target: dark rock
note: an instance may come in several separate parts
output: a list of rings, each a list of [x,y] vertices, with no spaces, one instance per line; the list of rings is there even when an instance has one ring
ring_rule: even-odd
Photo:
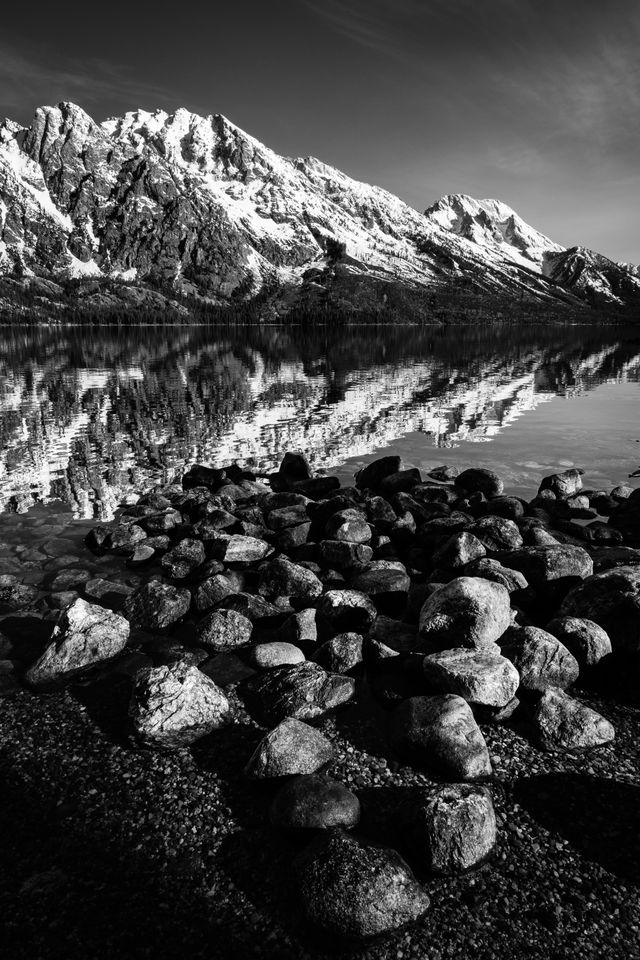
[[[302,494],[313,500],[320,500],[329,495],[334,491],[340,489],[340,483],[337,477],[330,477],[322,476],[307,480],[295,482],[295,492]]]
[[[594,710],[588,708],[559,689],[549,689],[544,692],[535,709],[533,717],[534,735],[542,748],[549,751],[581,751],[609,743],[616,737],[613,725]]]
[[[380,483],[380,491],[383,496],[389,497],[398,492],[410,492],[416,485],[421,483],[421,476],[420,471],[416,468],[410,468],[387,475]]]
[[[392,736],[395,747],[401,755],[440,776],[455,780],[473,780],[491,775],[491,765],[487,746],[469,705],[463,698],[453,695],[409,697],[395,710],[392,719]]]
[[[520,675],[520,688],[529,692],[541,692],[551,687],[565,688],[575,683],[579,674],[579,665],[575,658],[561,642],[549,633],[537,627],[512,627],[502,648],[503,655],[511,660]]]
[[[302,503],[287,504],[273,509],[267,513],[266,521],[269,528],[275,531],[283,530],[291,527],[295,527],[309,522],[309,515],[307,507],[308,499],[301,496]],[[298,496],[293,493],[292,496]]]
[[[250,642],[253,630],[253,622],[242,614],[234,610],[224,609],[226,610],[216,610],[207,615],[198,625],[197,634],[199,643],[208,648],[219,652],[245,645]]]
[[[94,599],[99,599],[114,597],[124,598],[134,593],[134,588],[124,583],[98,578],[94,578],[85,582],[83,589],[85,594]]]
[[[259,569],[259,590],[262,595],[268,598],[284,596],[313,600],[322,594],[322,583],[314,573],[305,567],[296,564],[285,558],[277,558],[261,565]]]
[[[428,688],[434,692],[454,694],[460,696],[473,705],[490,707],[503,708],[514,698],[520,682],[519,674],[513,664],[496,649],[467,650],[459,648],[435,653],[424,657],[423,669]]]
[[[125,600],[124,611],[132,626],[151,631],[167,628],[179,620],[188,612],[191,602],[191,594],[187,589],[175,587],[154,580],[145,584],[132,595]]]
[[[459,474],[458,468],[454,466],[443,465],[432,469],[428,472],[428,476],[437,481],[444,482],[455,480]]]
[[[370,563],[351,579],[351,588],[369,596],[375,596],[401,593],[406,594],[409,589],[411,581],[402,562],[390,560],[378,560]]]
[[[245,767],[245,775],[252,779],[264,779],[295,775],[312,774],[333,760],[335,751],[331,743],[322,733],[300,720],[287,718],[280,723],[261,740]]]
[[[609,635],[614,653],[633,654],[640,652],[640,564],[618,566],[592,576],[569,592],[562,604],[559,615],[584,618],[592,620],[601,626]]]
[[[287,611],[262,597],[248,592],[241,591],[227,596],[219,605],[226,610],[234,610],[248,618],[253,623],[265,627],[281,622],[287,612],[292,613],[291,608]]]
[[[130,716],[136,736],[144,744],[174,749],[188,746],[226,723],[230,712],[229,702],[223,693],[210,678],[204,675],[197,667],[180,662],[153,668],[144,668],[137,674],[130,704]]]
[[[279,472],[290,480],[295,481],[311,479],[312,473],[310,465],[305,455],[301,453],[286,452],[284,456],[279,468]]]
[[[25,674],[26,681],[33,686],[46,686],[72,677],[88,668],[118,656],[127,645],[130,629],[127,620],[109,610],[78,598],[72,605],[66,608],[59,623],[54,627],[50,643],[42,655]]]
[[[415,626],[381,615],[376,618],[369,634],[369,638],[383,644],[395,652],[410,652],[416,649],[417,641],[417,630]]]
[[[362,662],[363,637],[356,633],[343,633],[337,635],[319,646],[312,658],[330,673],[347,673]]]
[[[184,579],[191,575],[206,559],[204,546],[201,541],[194,539],[183,539],[173,548],[163,555],[161,563],[162,569],[165,575],[173,579]]]
[[[483,468],[469,468],[458,475],[454,481],[456,489],[467,495],[478,492],[483,494],[488,498],[499,496],[503,493],[504,486],[502,481],[494,471]]]
[[[526,505],[524,501],[516,497],[508,496],[496,496],[482,505],[482,513],[486,515],[498,516],[508,520],[517,521],[523,517]]]
[[[310,829],[314,830],[336,828],[349,829],[356,826],[360,818],[360,803],[357,797],[341,783],[320,774],[309,774],[296,777],[282,787],[273,800],[270,810],[270,821],[274,826],[290,829]]]
[[[520,572],[504,566],[497,560],[486,558],[481,558],[468,564],[464,570],[465,576],[480,577],[502,585],[508,590],[510,594],[528,588],[528,583],[524,575]]]
[[[244,693],[247,708],[259,723],[272,727],[287,717],[303,720],[310,720],[323,716],[352,698],[355,688],[353,679],[341,675],[328,673],[316,663],[306,662],[294,666],[276,668],[252,678],[247,682]]]
[[[376,618],[376,609],[370,599],[364,594],[357,590],[329,590],[319,599],[316,618],[319,629],[326,635],[333,636],[340,633],[348,632],[367,633]]]
[[[612,652],[612,648],[610,638],[604,629],[593,621],[588,619],[566,616],[553,619],[545,628],[548,632],[557,638],[573,655],[581,668],[594,666],[604,657]]]
[[[125,555],[129,554],[133,552],[137,544],[146,539],[147,534],[139,525],[122,523],[112,528],[105,544],[108,549],[118,554]]]
[[[205,487],[215,492],[227,477],[224,469],[209,468],[203,465],[195,465],[182,476],[182,485],[185,490],[201,487]]]
[[[509,593],[502,585],[481,578],[471,577],[459,577],[437,590],[426,600],[420,612],[419,635],[421,644],[447,649],[457,646],[475,648],[494,643],[511,624],[511,615]]]
[[[38,591],[36,587],[32,585],[20,583],[17,577],[11,574],[0,575],[0,612],[6,612],[19,610],[32,605],[38,596]]]
[[[107,548],[108,541],[111,534],[111,527],[106,525],[101,524],[91,529],[85,538],[85,543],[92,551],[97,552]]]
[[[379,489],[381,482],[388,476],[396,473],[400,471],[401,463],[401,458],[397,456],[386,456],[375,460],[357,472],[355,478],[355,483],[357,488],[362,490],[367,489],[375,490]]]
[[[396,521],[397,516],[391,504],[381,496],[370,497],[366,504],[366,507],[369,520],[381,530],[386,531]]]
[[[317,546],[317,553],[319,561],[322,565],[335,567],[339,569],[349,569],[362,566],[371,562],[373,555],[371,547],[365,544],[360,544],[331,540],[323,540]]]
[[[54,578],[49,585],[49,589],[53,592],[65,591],[80,586],[92,578],[89,570],[81,568],[68,568],[59,572]]]
[[[536,547],[525,547],[497,557],[510,567],[520,571],[526,578],[530,585],[536,588],[553,581],[575,578],[583,579],[590,576],[593,570],[593,563],[587,551],[578,546],[562,544]]]
[[[398,929],[418,919],[429,907],[429,898],[397,851],[376,846],[365,846],[354,838],[338,831],[332,831],[312,843],[294,860],[294,873],[304,917],[314,926],[329,934],[353,940],[363,940]]]

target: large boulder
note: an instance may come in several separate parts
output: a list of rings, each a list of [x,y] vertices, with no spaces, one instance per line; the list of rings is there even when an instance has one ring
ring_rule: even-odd
[[[317,664],[310,661],[287,667],[276,668],[248,680],[244,692],[247,707],[258,722],[268,726],[276,725],[289,716],[304,721],[321,717],[351,699],[356,691],[353,678],[327,672]]]
[[[512,661],[520,676],[520,688],[528,692],[542,692],[551,687],[564,688],[571,686],[579,677],[579,665],[572,653],[555,637],[544,630],[531,626],[511,629],[507,641],[502,647],[503,654]]]
[[[408,698],[396,708],[392,717],[392,740],[399,753],[405,757],[439,776],[458,781],[472,780],[490,776],[492,771],[489,754],[485,740],[475,720],[469,704],[461,697],[454,695],[422,696]]]
[[[382,482],[386,477],[399,471],[401,466],[401,458],[398,456],[386,456],[375,460],[358,471],[355,476],[355,484],[360,490],[368,489],[377,490]]]
[[[556,618],[546,625],[546,630],[563,643],[575,657],[580,667],[590,667],[595,665],[612,651],[611,641],[605,630],[592,620],[581,618],[566,616]]]
[[[475,867],[486,859],[494,848],[496,840],[496,817],[490,792],[487,788],[468,784],[448,784],[440,787],[415,806],[411,822],[408,826],[408,838],[415,855],[433,873],[443,875],[454,875]]]
[[[323,774],[315,774],[297,776],[284,785],[273,800],[270,810],[270,820],[273,825],[291,829],[323,829],[338,828],[349,829],[357,825],[360,818],[360,803],[355,794],[341,783],[333,780]]]
[[[143,668],[136,676],[130,707],[130,716],[136,735],[142,743],[170,749],[186,747],[225,724],[230,711],[228,700],[218,686],[195,666],[178,661],[170,664],[153,668]]]
[[[394,850],[363,844],[353,837],[340,831],[330,831],[309,845],[294,861],[294,875],[303,914],[308,922],[326,933],[352,940],[363,940],[396,930],[418,919],[429,907],[429,897],[399,854]]]
[[[514,698],[520,682],[519,674],[514,665],[497,650],[488,649],[472,650],[457,648],[432,654],[425,657],[423,663],[423,670],[428,687],[434,691],[459,695],[472,705],[503,708]]]
[[[179,620],[188,612],[191,602],[191,595],[188,589],[173,586],[154,580],[145,584],[125,601],[124,611],[132,626],[151,631],[167,628]]]
[[[505,587],[482,578],[459,577],[435,591],[425,602],[421,609],[419,621],[419,635],[421,643],[432,648],[450,649],[457,646],[475,648],[495,643],[511,624],[511,614],[509,593]]]
[[[561,606],[560,615],[592,619],[608,633],[614,652],[633,654],[640,652],[640,564],[618,566],[590,577],[567,594]]]
[[[41,656],[26,673],[25,680],[33,686],[44,686],[67,679],[90,667],[115,657],[123,651],[127,644],[130,631],[129,623],[125,618],[101,606],[89,603],[82,599],[76,599],[63,613],[60,622],[54,627],[50,643]]]
[[[533,726],[536,738],[544,750],[552,751],[581,751],[609,743],[616,737],[613,725],[599,714],[566,694],[561,690],[553,688],[545,691],[537,705],[533,717]]]
[[[246,776],[253,779],[267,779],[295,775],[312,774],[333,760],[335,752],[331,742],[319,731],[297,719],[287,718],[272,730],[261,740],[245,767]]]

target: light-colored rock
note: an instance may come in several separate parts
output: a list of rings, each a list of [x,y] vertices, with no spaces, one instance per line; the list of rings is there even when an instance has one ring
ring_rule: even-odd
[[[581,751],[607,744],[615,738],[615,731],[613,725],[599,714],[571,697],[561,690],[552,688],[545,691],[536,707],[533,718],[533,724],[536,736],[540,744],[546,751]]]
[[[425,657],[423,663],[423,669],[428,686],[435,691],[459,695],[473,705],[503,708],[514,698],[520,682],[519,674],[514,665],[497,650],[486,649],[474,650],[458,648],[432,654]]]
[[[333,760],[335,751],[330,741],[319,731],[299,720],[292,718],[287,718],[267,734],[260,742],[245,767],[245,775],[253,779],[261,779],[304,774],[312,774]]]
[[[475,648],[495,643],[511,624],[511,616],[509,592],[501,585],[481,578],[471,577],[459,577],[438,589],[423,603],[419,620],[419,638],[423,647],[429,645],[433,648],[450,649],[457,646]]]

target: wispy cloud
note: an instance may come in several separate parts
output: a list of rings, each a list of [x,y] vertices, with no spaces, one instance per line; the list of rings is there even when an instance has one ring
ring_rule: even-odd
[[[31,109],[34,105],[47,104],[61,100],[72,100],[90,111],[93,105],[121,101],[132,106],[146,103],[151,105],[173,103],[178,105],[174,95],[160,85],[142,82],[126,67],[99,59],[79,59],[71,63],[52,63],[36,57],[27,57],[17,52],[4,43],[0,42],[0,116],[24,115],[25,108]]]

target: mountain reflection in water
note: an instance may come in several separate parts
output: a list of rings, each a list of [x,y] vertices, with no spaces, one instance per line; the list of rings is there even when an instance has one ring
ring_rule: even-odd
[[[284,327],[221,328],[181,327],[4,328],[0,333],[0,506],[5,509],[58,497],[70,504],[76,516],[108,518],[125,493],[168,481],[194,461],[220,464],[234,460],[265,472],[273,469],[287,450],[304,450],[315,468],[328,468],[373,455],[406,435],[419,434],[419,456],[435,463],[448,459],[438,448],[455,449],[471,442],[492,440],[526,413],[558,395],[580,397],[604,383],[637,384],[640,379],[640,331],[578,327],[480,327],[476,328],[362,327],[348,329]],[[541,430],[540,449],[529,449],[530,459],[543,458],[544,434]]]

